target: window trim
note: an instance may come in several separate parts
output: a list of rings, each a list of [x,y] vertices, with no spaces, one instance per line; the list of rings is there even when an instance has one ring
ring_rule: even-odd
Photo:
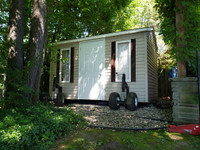
[[[64,48],[60,50],[60,64],[59,69],[60,67],[59,76],[59,82],[62,83],[70,83],[71,68],[71,48]],[[69,51],[69,76],[68,81],[63,81],[61,80],[62,72],[62,63],[61,58],[62,60],[62,55],[63,51]]]
[[[117,77],[117,74],[116,73],[118,70],[117,71],[118,67],[118,44],[124,43],[128,42],[129,48],[128,56],[129,58],[129,79],[127,80],[126,78],[126,82],[131,82],[131,40],[124,40],[120,41],[116,41],[116,46],[115,44],[116,50],[116,57],[115,64],[116,62],[115,76],[115,81],[118,82],[122,82],[121,78],[120,81]]]

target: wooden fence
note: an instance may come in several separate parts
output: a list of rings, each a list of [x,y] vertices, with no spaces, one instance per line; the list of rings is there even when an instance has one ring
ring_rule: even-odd
[[[172,117],[173,115],[173,121],[177,123],[199,123],[199,111],[198,92],[198,87],[197,78],[187,77],[188,78],[183,78],[171,79],[172,81],[173,100],[173,112]]]
[[[170,97],[170,98],[172,97],[171,86],[171,81],[169,81],[169,75],[170,69],[158,69],[158,97]]]

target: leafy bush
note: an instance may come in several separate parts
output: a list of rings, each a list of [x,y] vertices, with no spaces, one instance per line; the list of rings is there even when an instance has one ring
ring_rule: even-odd
[[[48,149],[49,145],[51,145],[56,138],[65,134],[69,134],[69,132],[75,130],[73,129],[84,127],[85,123],[84,119],[82,117],[75,114],[68,108],[56,108],[48,106],[43,105],[35,105],[28,108],[23,109],[18,109],[0,110],[0,121],[1,119],[0,126],[0,141],[1,149],[5,150],[10,149],[8,150],[15,149],[13,150],[22,149]]]

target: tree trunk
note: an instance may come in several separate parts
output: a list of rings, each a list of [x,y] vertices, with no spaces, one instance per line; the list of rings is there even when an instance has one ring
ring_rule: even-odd
[[[33,0],[33,10],[31,20],[31,27],[30,36],[27,54],[27,64],[30,64],[30,70],[27,82],[29,88],[33,90],[35,92],[27,94],[27,98],[32,102],[35,102],[39,100],[39,88],[43,62],[43,50],[45,42],[45,34],[46,8],[46,1],[44,0]]]
[[[186,62],[183,56],[184,56],[183,50],[184,50],[186,43],[186,41],[184,39],[185,30],[184,23],[184,14],[182,13],[184,8],[183,7],[181,3],[182,0],[176,0],[177,11],[176,12],[176,44],[178,60],[177,64],[178,70],[178,77],[183,78],[181,77],[186,77]]]
[[[9,3],[9,16],[8,33],[8,37],[7,37],[9,45],[8,60],[6,78],[6,82],[7,88],[5,96],[6,96],[6,99],[10,99],[9,98],[12,94],[9,93],[11,92],[15,93],[16,97],[15,98],[20,95],[18,90],[19,85],[22,80],[23,59],[23,41],[24,21],[24,0],[10,0]],[[14,100],[15,99],[11,100],[14,101]]]

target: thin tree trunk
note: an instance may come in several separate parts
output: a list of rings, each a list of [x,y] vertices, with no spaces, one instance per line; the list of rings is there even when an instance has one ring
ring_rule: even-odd
[[[16,92],[19,92],[17,88],[22,80],[23,59],[23,41],[24,21],[24,0],[10,0],[9,3],[9,16],[8,33],[8,37],[7,37],[9,45],[8,60],[8,64],[6,76],[6,82],[7,88],[5,96],[6,96],[6,99],[9,99],[10,95],[13,95],[9,93],[12,92],[17,94],[16,95],[21,95],[16,93]],[[18,96],[14,97],[16,98]]]
[[[185,31],[183,13],[182,13],[184,8],[183,7],[181,3],[181,0],[176,0],[177,11],[176,12],[176,42],[177,54],[178,58],[179,58],[177,63],[178,71],[178,77],[183,78],[181,77],[186,77],[186,62],[184,58],[183,57],[183,51],[185,47],[186,42],[183,37],[184,37]]]
[[[38,70],[38,74],[36,79],[35,86],[34,86],[36,91],[38,91],[39,93],[41,82],[41,78],[43,71],[43,67],[42,67]],[[47,46],[47,42],[48,38],[47,40],[48,35],[48,31],[46,26],[45,28],[44,41],[43,45],[44,43],[43,50],[42,65],[43,66],[44,61],[45,57],[45,53],[46,55],[45,50],[47,49],[46,44]],[[34,95],[33,100],[35,101],[39,99],[38,95]]]
[[[30,70],[27,83],[29,88],[30,88],[35,92],[34,94],[32,93],[27,94],[27,98],[32,102],[35,102],[39,100],[39,84],[41,76],[43,61],[43,50],[45,42],[45,34],[46,6],[46,1],[44,0],[33,0],[33,9],[31,21],[31,27],[30,36],[27,54],[27,64],[30,64]]]

